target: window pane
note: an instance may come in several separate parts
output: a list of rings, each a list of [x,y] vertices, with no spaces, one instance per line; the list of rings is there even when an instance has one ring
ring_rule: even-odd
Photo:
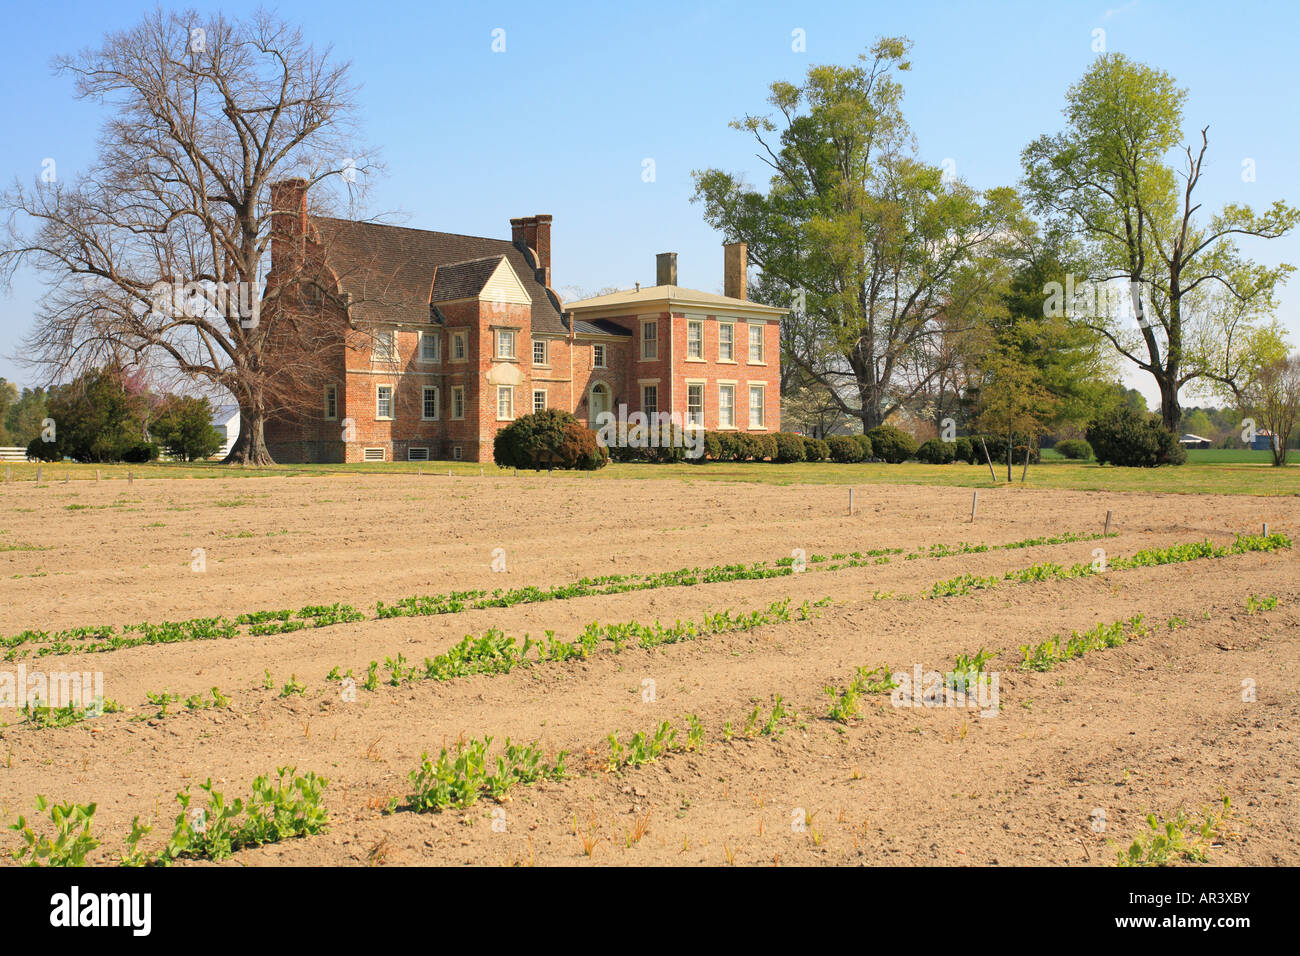
[[[424,361],[436,361],[439,356],[439,340],[436,333],[422,333],[421,338],[421,356]]]
[[[749,361],[754,362],[763,362],[763,327],[760,325],[752,324],[748,326],[749,344]]]
[[[688,422],[692,425],[704,426],[703,406],[703,385],[694,384],[688,386]]]
[[[719,425],[725,427],[734,427],[734,386],[719,386]]]
[[[657,413],[657,386],[644,386],[643,393],[643,411],[648,415],[652,415]]]
[[[389,386],[379,386],[377,392],[377,404],[376,409],[377,417],[384,418],[392,418],[392,388]]]
[[[546,406],[546,394],[545,390],[535,390],[533,393],[533,408],[534,412],[539,412],[545,410]]]
[[[423,390],[423,417],[430,419],[436,419],[438,416],[438,389],[435,387],[425,387]]]
[[[688,357],[693,358],[702,358],[702,354],[703,322],[696,320],[688,322]]]
[[[750,427],[764,427],[764,420],[765,404],[764,400],[765,389],[761,387],[750,387],[750,402],[749,421]]]
[[[734,359],[734,325],[727,323],[723,323],[719,325],[719,334],[720,348],[719,346],[720,359],[729,361]]]
[[[643,347],[643,358],[657,358],[657,322],[651,321],[644,323],[642,327]]]
[[[546,342],[543,340],[533,341],[533,363],[539,365],[544,365],[546,361]]]

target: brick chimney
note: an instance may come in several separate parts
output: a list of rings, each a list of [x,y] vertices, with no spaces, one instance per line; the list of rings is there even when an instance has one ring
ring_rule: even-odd
[[[659,253],[656,257],[656,285],[662,286],[667,285],[677,285],[677,254],[673,252]]]
[[[293,262],[303,255],[303,240],[307,232],[307,180],[300,178],[292,178],[272,183],[270,187],[271,210],[272,260],[271,270],[275,272],[282,268],[294,270]]]
[[[550,286],[551,250],[551,228],[553,216],[549,214],[538,214],[530,217],[512,218],[510,221],[512,229],[512,242],[517,245],[527,246],[535,252],[537,260],[537,278],[545,285]]]
[[[742,300],[747,298],[747,244],[742,242],[724,244],[724,294],[729,297],[737,298]]]

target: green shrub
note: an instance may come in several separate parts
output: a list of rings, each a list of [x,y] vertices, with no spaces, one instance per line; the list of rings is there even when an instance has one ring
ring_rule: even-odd
[[[972,443],[970,439],[965,437],[958,437],[954,444],[954,460],[974,463],[974,453]]]
[[[831,461],[843,463],[857,462],[862,460],[863,454],[861,446],[852,436],[836,435],[827,439]]]
[[[931,464],[944,464],[953,463],[955,456],[954,443],[945,442],[938,438],[932,438],[923,443],[917,450],[915,457],[920,461]]]
[[[767,448],[767,444],[761,439],[767,436],[761,436],[743,432],[734,434],[737,449],[736,460],[741,461],[760,461],[764,459]]]
[[[778,433],[772,436],[775,450],[772,460],[779,463],[801,462],[806,460],[806,445],[802,436],[790,433]]]
[[[45,462],[59,462],[64,457],[57,441],[53,442],[46,442],[38,436],[27,445],[26,452],[27,459]]]
[[[856,434],[851,436],[859,445],[862,451],[862,455],[861,460],[868,461],[874,457],[874,451],[870,437],[866,434]]]
[[[913,437],[895,426],[881,425],[871,430],[867,433],[876,457],[890,463],[900,463],[914,457],[917,451],[917,443]]]
[[[827,442],[821,439],[803,436],[805,448],[805,457],[807,461],[812,462],[823,461],[830,457],[830,450]]]
[[[1126,404],[1121,404],[1108,413],[1089,423],[1086,434],[1098,463],[1129,467],[1153,467],[1161,465],[1181,465],[1187,460],[1186,450],[1179,444],[1175,435],[1165,429],[1158,416],[1141,414]]]
[[[553,467],[567,469],[594,470],[607,463],[608,451],[597,440],[595,433],[570,413],[557,409],[547,409],[517,419],[497,434],[494,440],[494,460],[501,467],[528,468],[540,469]]]
[[[155,461],[160,457],[161,446],[156,443],[146,443],[142,442],[128,448],[122,453],[121,460],[127,463],[145,463]]]
[[[1055,450],[1067,459],[1076,460],[1089,460],[1094,453],[1088,442],[1082,439],[1068,439],[1055,444]]]

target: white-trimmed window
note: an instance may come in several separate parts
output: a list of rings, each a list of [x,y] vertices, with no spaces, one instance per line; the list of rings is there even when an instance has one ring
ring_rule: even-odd
[[[719,322],[719,361],[730,362],[735,361],[735,324],[731,322]]]
[[[451,393],[451,419],[463,419],[465,416],[465,395],[464,386],[452,386]]]
[[[704,427],[704,383],[687,383],[687,425]]]
[[[458,461],[463,459],[463,455],[462,445],[457,445],[453,447],[453,459]]]
[[[327,420],[336,420],[338,415],[338,394],[337,385],[333,384],[329,384],[324,387],[324,418]]]
[[[764,328],[763,324],[751,323],[748,326],[748,361],[752,364],[763,364],[765,360],[763,336]]]
[[[547,363],[547,342],[543,339],[534,339],[532,342],[532,364],[538,366],[545,366]]]
[[[750,384],[749,389],[749,428],[753,429],[760,428],[765,428],[765,384]]]
[[[381,329],[375,331],[374,342],[374,360],[382,362],[396,362],[398,358],[396,329]]]
[[[642,397],[641,410],[648,416],[652,416],[658,413],[657,389],[657,385],[642,385]]]
[[[545,389],[534,389],[532,393],[533,399],[533,412],[536,413],[547,409],[547,393]]]
[[[384,447],[367,447],[363,449],[363,460],[367,462],[378,461],[386,461],[386,455]]]
[[[383,420],[392,420],[394,416],[394,387],[390,385],[377,385],[376,390],[376,419]]]
[[[431,421],[439,418],[440,398],[438,386],[423,386],[422,391],[422,419]]]
[[[607,352],[606,345],[602,343],[595,343],[593,346],[593,353],[592,364],[594,368],[602,369],[607,367]]]
[[[687,359],[703,359],[703,345],[704,319],[689,319],[687,323]]]
[[[516,350],[515,346],[516,334],[514,330],[500,329],[496,331],[496,357],[499,359],[512,359],[516,358]]]
[[[430,457],[430,449],[427,447],[408,447],[408,461],[428,461]]]
[[[437,363],[441,361],[440,334],[436,332],[430,332],[420,331],[419,359],[422,363]]]
[[[465,361],[467,354],[467,332],[463,330],[459,331],[455,331],[451,333],[451,359],[454,361]]]
[[[642,337],[642,359],[658,359],[658,338],[657,334],[658,326],[657,320],[644,320],[641,325]]]
[[[719,428],[735,428],[735,385],[719,385],[719,401],[718,408]]]
[[[497,421],[514,420],[514,386],[497,386]]]

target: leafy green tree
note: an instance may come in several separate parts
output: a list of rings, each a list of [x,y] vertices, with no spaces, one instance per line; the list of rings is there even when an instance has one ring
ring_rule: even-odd
[[[24,446],[40,435],[42,424],[47,415],[46,401],[47,397],[46,391],[40,388],[32,389],[24,388],[16,400],[8,408],[3,421],[12,443],[19,446]]]
[[[942,169],[918,160],[900,104],[904,93],[896,75],[909,70],[907,39],[883,38],[853,66],[820,65],[809,69],[803,83],[773,82],[768,100],[779,118],[750,115],[730,125],[755,137],[761,159],[772,171],[766,193],[752,189],[739,177],[715,168],[695,172],[695,201],[703,204],[705,220],[732,241],[744,241],[761,276],[756,285],[761,298],[795,306],[782,331],[782,363],[792,376],[816,381],[845,414],[861,419],[864,431],[876,426],[927,388],[938,371],[932,367],[904,377],[905,370],[945,328],[944,318],[983,288],[989,259],[1015,196],[1011,189],[996,189],[982,195]]]
[[[1006,436],[1007,456],[1007,480],[1012,482],[1013,456],[1016,436],[1024,436],[1026,448],[1032,447],[1056,415],[1059,402],[1043,384],[1041,371],[1011,346],[994,346],[982,356],[981,363],[985,379],[980,391],[980,408],[976,423],[980,431]]]
[[[1271,449],[1274,466],[1286,466],[1290,441],[1300,419],[1300,354],[1270,362],[1262,368],[1246,392],[1246,407],[1254,416],[1260,428],[1271,431],[1274,437]]]
[[[132,387],[132,380],[120,367],[111,365],[86,372],[70,383],[51,390],[48,400],[48,417],[54,420],[58,445],[62,452],[81,462],[118,462],[130,450],[144,444],[144,425],[148,410],[143,393]]]
[[[1208,127],[1202,129],[1197,146],[1181,144],[1185,93],[1168,73],[1117,54],[1103,54],[1066,94],[1066,130],[1034,140],[1022,153],[1026,185],[1038,209],[1055,217],[1086,242],[1090,265],[1082,279],[1108,290],[1120,282],[1126,291],[1112,309],[1110,299],[1076,318],[1104,336],[1120,356],[1154,377],[1161,395],[1161,416],[1167,431],[1177,432],[1181,417],[1179,391],[1192,382],[1237,394],[1262,360],[1276,355],[1279,331],[1270,318],[1276,302],[1275,291],[1293,269],[1288,264],[1265,268],[1240,254],[1237,237],[1278,238],[1300,223],[1300,212],[1279,200],[1259,214],[1246,205],[1228,204],[1205,221],[1196,217],[1202,206],[1196,194],[1208,148]],[[1180,171],[1165,161],[1170,151],[1181,146],[1184,160]],[[1131,303],[1131,317],[1124,319],[1122,301]]]
[[[173,395],[167,397],[159,407],[149,426],[150,434],[173,456],[188,461],[194,461],[212,456],[224,445],[223,435],[212,424],[212,408],[207,398],[188,396]]]
[[[18,388],[0,376],[0,445],[9,446],[12,440],[6,424],[8,410],[18,399]]]

